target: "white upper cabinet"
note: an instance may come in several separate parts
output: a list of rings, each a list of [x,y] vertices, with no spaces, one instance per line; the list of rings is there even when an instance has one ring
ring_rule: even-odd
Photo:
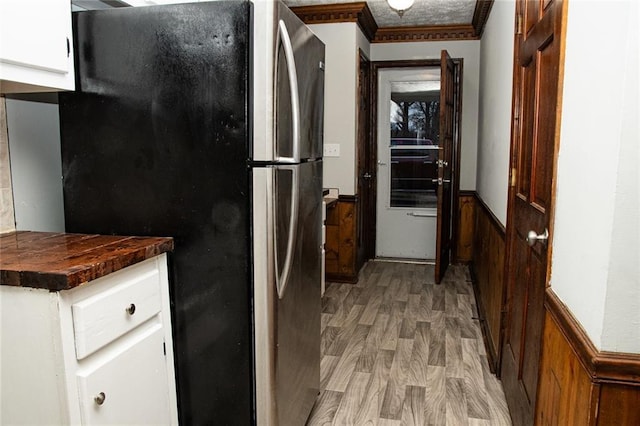
[[[65,90],[74,90],[74,72],[71,14],[71,0],[0,0],[0,93],[23,92],[35,92]]]

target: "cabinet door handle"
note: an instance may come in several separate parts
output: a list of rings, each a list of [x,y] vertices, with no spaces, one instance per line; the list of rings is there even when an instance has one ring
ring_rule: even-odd
[[[68,58],[70,55],[70,41],[68,37],[66,39],[67,55]]]
[[[97,396],[94,397],[94,400],[96,404],[100,406],[101,405],[105,402],[106,396],[104,392],[100,392]]]
[[[135,304],[131,303],[126,309],[126,311],[129,315],[133,315],[135,313],[136,309],[136,308]]]

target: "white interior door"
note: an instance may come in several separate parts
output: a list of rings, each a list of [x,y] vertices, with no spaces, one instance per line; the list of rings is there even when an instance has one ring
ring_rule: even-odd
[[[377,186],[377,218],[376,257],[420,259],[436,259],[436,226],[438,139],[439,115],[440,67],[407,69],[385,69],[379,71],[378,82],[377,153],[378,157]]]

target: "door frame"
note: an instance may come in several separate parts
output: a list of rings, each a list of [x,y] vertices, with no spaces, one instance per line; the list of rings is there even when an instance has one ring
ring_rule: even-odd
[[[371,98],[369,139],[367,148],[363,153],[358,148],[357,161],[364,161],[364,168],[372,175],[371,180],[372,187],[370,205],[376,205],[377,199],[377,154],[378,74],[381,69],[395,68],[399,69],[433,67],[441,67],[441,58],[436,59],[414,60],[370,61],[370,94]],[[455,87],[457,95],[456,99],[454,125],[454,139],[452,157],[453,166],[452,177],[452,201],[451,234],[452,244],[450,256],[453,261],[457,258],[456,250],[459,222],[460,162],[462,104],[463,58],[453,58],[456,72]],[[375,209],[370,212],[370,226],[362,231],[370,233],[363,240],[371,242],[371,247],[367,247],[364,251],[366,260],[375,258],[375,251],[377,216]]]

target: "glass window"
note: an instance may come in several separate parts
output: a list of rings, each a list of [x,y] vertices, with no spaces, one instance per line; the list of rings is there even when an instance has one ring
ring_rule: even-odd
[[[390,207],[435,208],[437,201],[438,154],[439,110],[439,82],[409,82],[392,84],[390,116]],[[434,83],[438,86],[434,91],[433,87]]]

